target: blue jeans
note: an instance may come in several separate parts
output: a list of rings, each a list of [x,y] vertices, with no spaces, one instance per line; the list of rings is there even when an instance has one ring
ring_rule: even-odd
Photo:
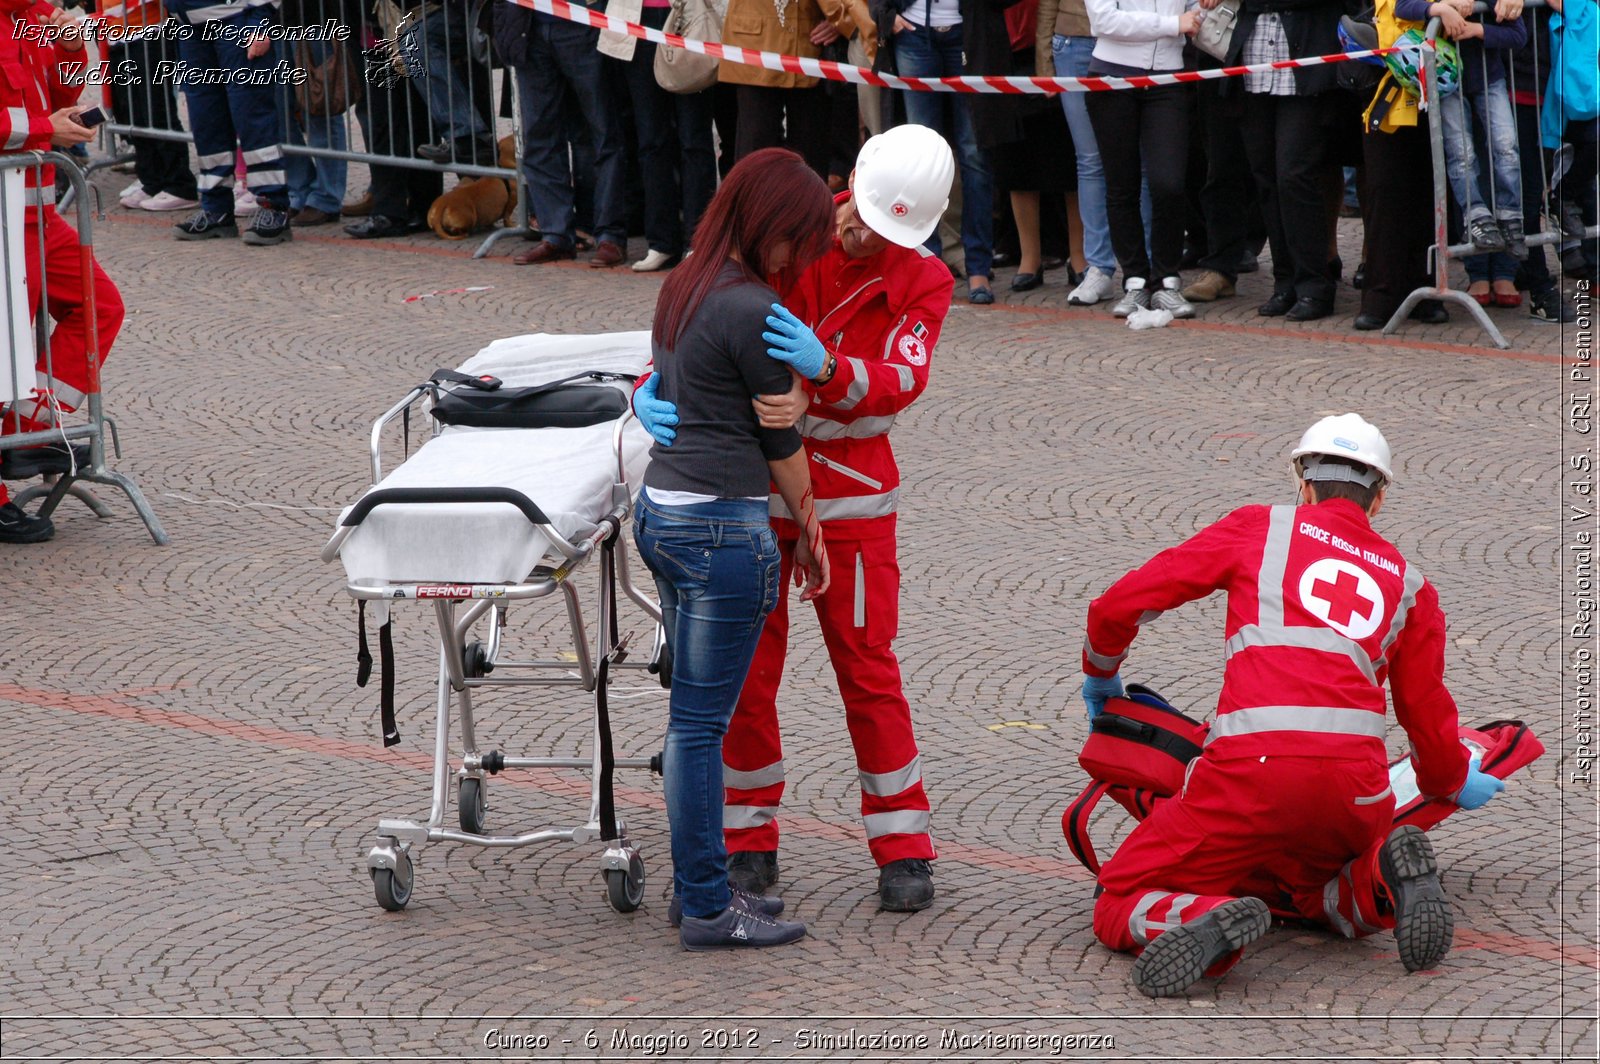
[[[563,111],[569,92],[581,111],[593,141],[595,182],[593,231],[596,238],[625,246],[627,237],[624,210],[626,153],[622,115],[597,49],[598,30],[539,15],[528,33],[529,62],[514,68],[524,134],[522,169],[529,196],[529,208],[543,238],[560,247],[571,247],[575,240],[573,175]]]
[[[467,58],[468,46],[464,13],[442,9],[409,27],[401,49],[410,77],[420,82],[434,126],[442,128],[442,135],[448,140],[489,134],[489,130],[474,104],[470,83],[454,62]]]
[[[1088,113],[1086,93],[1066,92],[1060,98],[1073,142],[1076,157],[1078,206],[1083,228],[1083,249],[1086,263],[1113,274],[1117,265],[1110,239],[1110,232],[1105,202],[1106,188],[1103,167]],[[1086,77],[1095,41],[1094,37],[1054,35],[1052,39],[1052,54],[1057,77]]]
[[[966,275],[988,277],[992,275],[994,186],[991,165],[978,144],[969,100],[949,93],[906,92],[905,101],[908,122],[933,128],[954,145],[961,176],[962,216],[961,225]],[[899,74],[914,77],[960,76],[963,72],[963,29],[959,24],[941,33],[921,26],[895,34],[893,43]],[[937,229],[926,245],[937,254],[943,253]]]
[[[347,180],[348,163],[342,159],[285,153],[284,158],[290,210],[311,207],[329,214],[339,214],[342,209]],[[289,116],[286,123],[285,140],[287,144],[339,151],[347,151],[348,143],[345,115],[303,115],[304,128],[293,119],[292,96],[288,103]],[[344,42],[306,41],[311,62],[318,64],[325,62],[333,48],[348,47]],[[280,45],[279,50],[283,58],[293,61],[290,50]]]
[[[723,830],[723,741],[767,616],[777,605],[780,588],[780,554],[765,500],[728,499],[684,506],[659,506],[640,494],[633,530],[641,558],[655,576],[668,641],[673,657],[669,721],[663,762],[663,782],[671,836],[675,894],[681,896],[684,915],[702,918],[718,914],[730,904]]]
[[[1521,168],[1516,122],[1509,95],[1504,84],[1489,84],[1483,91],[1469,95],[1464,88],[1437,101],[1442,119],[1447,173],[1452,192],[1466,219],[1522,217]],[[1484,131],[1494,198],[1493,209],[1484,193],[1480,177],[1469,106]]]

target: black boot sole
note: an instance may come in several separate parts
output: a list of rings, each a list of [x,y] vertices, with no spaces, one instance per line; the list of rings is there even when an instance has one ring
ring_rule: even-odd
[[[1453,942],[1453,912],[1438,877],[1437,862],[1427,835],[1415,826],[1406,824],[1392,832],[1380,852],[1380,867],[1383,878],[1391,893],[1396,917],[1394,932],[1400,958],[1407,971],[1427,970],[1437,966],[1448,952]]]
[[[1133,984],[1144,995],[1154,998],[1178,995],[1199,980],[1209,968],[1232,952],[1260,939],[1270,929],[1271,915],[1265,902],[1256,898],[1239,898],[1225,903],[1194,921],[1165,932],[1156,937],[1134,963]]]

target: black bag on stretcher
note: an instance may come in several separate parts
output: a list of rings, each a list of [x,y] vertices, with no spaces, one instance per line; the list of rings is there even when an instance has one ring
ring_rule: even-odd
[[[1079,764],[1094,782],[1063,812],[1062,829],[1071,852],[1091,873],[1098,875],[1101,866],[1088,832],[1089,820],[1102,799],[1109,796],[1137,820],[1144,820],[1159,802],[1181,792],[1189,766],[1203,751],[1210,725],[1181,713],[1150,688],[1130,683],[1126,698],[1108,700],[1104,712],[1092,721],[1090,734],[1079,754]],[[1476,727],[1460,726],[1460,738],[1485,773],[1503,779],[1541,756],[1546,748],[1523,722],[1499,719]],[[1409,755],[1403,755],[1388,766],[1395,799],[1394,824],[1430,829],[1460,808],[1446,798],[1425,798],[1419,792]]]

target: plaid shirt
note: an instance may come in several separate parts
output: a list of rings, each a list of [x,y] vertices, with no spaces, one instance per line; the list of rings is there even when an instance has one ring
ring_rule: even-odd
[[[1257,19],[1243,50],[1242,61],[1245,65],[1286,61],[1291,58],[1288,41],[1278,13],[1262,13]],[[1296,93],[1294,74],[1292,69],[1279,69],[1263,72],[1246,74],[1245,79],[1246,92],[1268,94],[1276,96],[1292,96]]]

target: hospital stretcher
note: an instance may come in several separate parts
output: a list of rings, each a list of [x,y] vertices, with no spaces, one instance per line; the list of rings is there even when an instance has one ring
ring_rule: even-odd
[[[604,843],[600,863],[610,904],[621,913],[636,910],[643,897],[644,865],[613,805],[613,775],[616,768],[659,768],[659,758],[615,757],[607,699],[607,684],[615,668],[648,668],[670,682],[670,658],[661,632],[659,606],[631,583],[624,532],[648,459],[650,439],[628,411],[630,388],[649,360],[648,332],[578,336],[533,335],[496,341],[454,371],[442,370],[410,392],[373,423],[370,440],[372,486],[342,514],[321,559],[344,563],[348,593],[360,604],[363,686],[371,669],[365,634],[367,605],[376,609],[383,658],[382,699],[385,746],[400,741],[393,715],[393,669],[390,612],[397,602],[417,601],[432,604],[440,642],[431,802],[427,821],[381,818],[367,862],[379,906],[398,911],[410,901],[419,851],[431,841],[510,849],[555,840]],[[578,685],[595,699],[592,747],[587,757],[521,757],[485,746],[475,728],[473,694],[482,688]],[[579,826],[492,835],[485,824],[487,777],[509,769],[588,769],[591,779],[588,815]],[[575,660],[513,660],[503,655],[502,635],[511,605],[554,595],[564,602]],[[430,414],[432,437],[385,477],[379,446],[385,427],[403,417],[409,435],[413,409]],[[646,612],[655,630],[648,661],[629,661],[633,633],[619,636],[619,590]],[[599,568],[594,628],[588,628],[573,575],[588,566]],[[445,825],[453,783],[457,826]],[[459,749],[452,747],[452,725],[459,729]]]

